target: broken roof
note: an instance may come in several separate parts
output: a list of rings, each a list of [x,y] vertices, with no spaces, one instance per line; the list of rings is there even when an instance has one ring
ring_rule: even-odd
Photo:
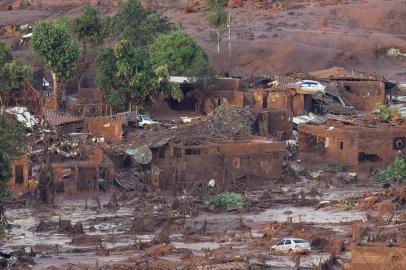
[[[53,111],[53,110],[43,108],[43,115],[46,120],[53,126],[57,126],[70,123],[76,122],[83,121],[83,118],[66,113],[61,113]]]
[[[259,114],[257,110],[252,108],[243,108],[235,106],[221,106],[217,108],[212,116],[200,121],[170,129],[158,131],[153,133],[149,133],[139,138],[138,144],[147,145],[153,148],[156,148],[164,145],[174,139],[189,138],[218,138],[231,139],[235,138],[242,139],[250,137],[253,124],[257,119]]]

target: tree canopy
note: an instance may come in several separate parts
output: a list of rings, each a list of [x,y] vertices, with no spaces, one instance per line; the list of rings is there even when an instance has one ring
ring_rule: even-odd
[[[32,76],[32,72],[30,68],[26,65],[19,61],[14,60],[10,49],[5,44],[0,42],[0,91],[4,91],[10,94],[14,90],[19,89],[23,87],[31,80]]]
[[[178,30],[158,37],[154,41],[149,48],[149,52],[152,64],[154,68],[161,66],[167,65],[170,74],[173,75],[202,76],[206,73],[209,73],[211,69],[207,54],[205,52],[196,42],[191,36],[182,31]]]
[[[90,6],[86,6],[82,9],[83,13],[80,17],[75,18],[73,22],[73,30],[77,37],[79,41],[84,43],[88,43],[95,46],[100,45],[103,41],[106,33],[105,30],[105,24],[103,20],[99,15],[99,11]]]
[[[109,32],[114,36],[118,36],[121,39],[126,39],[131,42],[133,46],[138,47],[146,46],[151,43],[154,38],[163,33],[167,33],[175,29],[175,25],[170,22],[167,17],[163,16],[157,11],[151,9],[147,9],[142,6],[139,0],[122,0],[119,4],[117,12],[111,20],[111,24]]]
[[[54,24],[47,22],[41,22],[34,27],[31,42],[31,46],[35,54],[40,57],[45,67],[51,71],[53,77],[54,91],[54,110],[59,111],[59,96],[58,81],[70,79],[75,75],[76,69],[76,63],[80,54],[80,50],[70,35],[66,27],[59,24]]]
[[[224,7],[227,2],[228,1],[222,0],[206,0],[207,5],[209,9],[208,16],[208,20],[211,26],[215,28],[219,28],[225,26],[227,23],[228,17],[226,9]]]
[[[75,64],[78,59],[80,52],[79,48],[69,34],[66,28],[47,22],[41,22],[33,28],[33,34],[31,42],[31,46],[35,54],[41,58],[45,66],[56,76],[57,80],[64,80],[72,78],[74,76],[76,68]]]
[[[168,71],[165,65],[154,68],[150,65],[146,49],[134,47],[129,40],[122,40],[112,48],[105,48],[101,50],[97,57],[96,61],[98,69],[97,74],[97,85],[104,93],[114,107],[118,109],[125,109],[132,110],[134,105],[140,105],[149,100],[153,100],[160,94],[169,95],[178,99],[181,98],[181,93],[178,87],[168,81]]]

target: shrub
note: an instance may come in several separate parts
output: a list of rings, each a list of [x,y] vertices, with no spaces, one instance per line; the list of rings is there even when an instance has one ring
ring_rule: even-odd
[[[393,106],[387,106],[383,104],[379,103],[377,103],[375,109],[383,120],[387,121],[388,120],[395,120],[401,118],[401,114],[398,108]]]
[[[396,157],[395,161],[391,164],[384,170],[380,171],[378,175],[378,179],[381,181],[393,180],[402,181],[406,180],[406,155],[402,154]]]
[[[225,192],[215,196],[212,202],[216,208],[221,209],[226,209],[229,207],[234,206],[238,206],[243,205],[244,201],[244,199],[242,195],[237,193],[231,192]]]

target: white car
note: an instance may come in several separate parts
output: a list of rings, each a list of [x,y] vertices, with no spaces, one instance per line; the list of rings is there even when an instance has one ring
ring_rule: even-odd
[[[326,86],[317,81],[309,80],[301,80],[292,85],[294,86],[293,87],[289,89],[289,94],[293,96],[297,94],[297,93],[302,94],[307,94],[314,95],[318,97],[323,97],[326,93],[325,88],[326,90]]]
[[[152,119],[149,115],[139,115],[139,119],[138,124],[139,127],[144,127],[146,125],[150,125],[157,124],[159,123],[153,120]]]
[[[284,253],[309,253],[311,250],[310,243],[307,241],[302,239],[296,238],[287,238],[282,240],[277,244],[272,246],[270,250],[271,254]]]

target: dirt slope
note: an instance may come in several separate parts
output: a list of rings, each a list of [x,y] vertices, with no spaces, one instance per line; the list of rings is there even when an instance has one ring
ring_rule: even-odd
[[[299,71],[307,71],[334,66],[342,66],[346,68],[380,73],[388,78],[398,80],[406,80],[406,60],[389,58],[385,54],[387,48],[394,46],[406,52],[406,2],[402,0],[383,1],[377,0],[369,0],[359,1],[355,0],[349,4],[325,5],[327,1],[299,1],[286,10],[262,9],[247,4],[240,8],[232,9],[232,74],[246,76],[253,74],[283,73]],[[173,8],[164,12],[172,19],[183,25],[186,31],[194,36],[209,52],[212,60],[217,68],[220,63],[222,72],[228,71],[228,42],[224,40],[222,46],[222,57],[217,57],[216,46],[210,37],[210,29],[207,23],[204,12],[188,13]]]
[[[388,48],[397,47],[402,52],[406,52],[406,0],[304,0],[268,1],[246,0],[241,7],[231,9],[232,17],[232,55],[231,59],[232,75],[245,77],[254,74],[281,74],[300,71],[310,71],[340,65],[346,69],[380,73],[389,79],[406,81],[406,59],[389,57],[385,54]],[[220,73],[226,73],[228,69],[228,36],[226,32],[221,46],[221,55],[217,56],[216,45],[211,36],[212,31],[207,22],[204,9],[192,5],[194,12],[186,12],[187,0],[143,0],[147,6],[159,9],[172,20],[182,25],[187,32],[194,36],[201,45],[208,51],[213,64]],[[110,5],[114,0],[93,1],[87,0],[63,1],[37,0],[35,5],[16,10],[0,11],[0,24],[14,24],[33,23],[38,20],[50,18],[60,15],[80,15],[79,3],[100,2],[102,14],[111,14],[115,9]],[[22,51],[15,54],[23,58],[31,53]],[[278,4],[265,5],[264,2],[277,2]]]

